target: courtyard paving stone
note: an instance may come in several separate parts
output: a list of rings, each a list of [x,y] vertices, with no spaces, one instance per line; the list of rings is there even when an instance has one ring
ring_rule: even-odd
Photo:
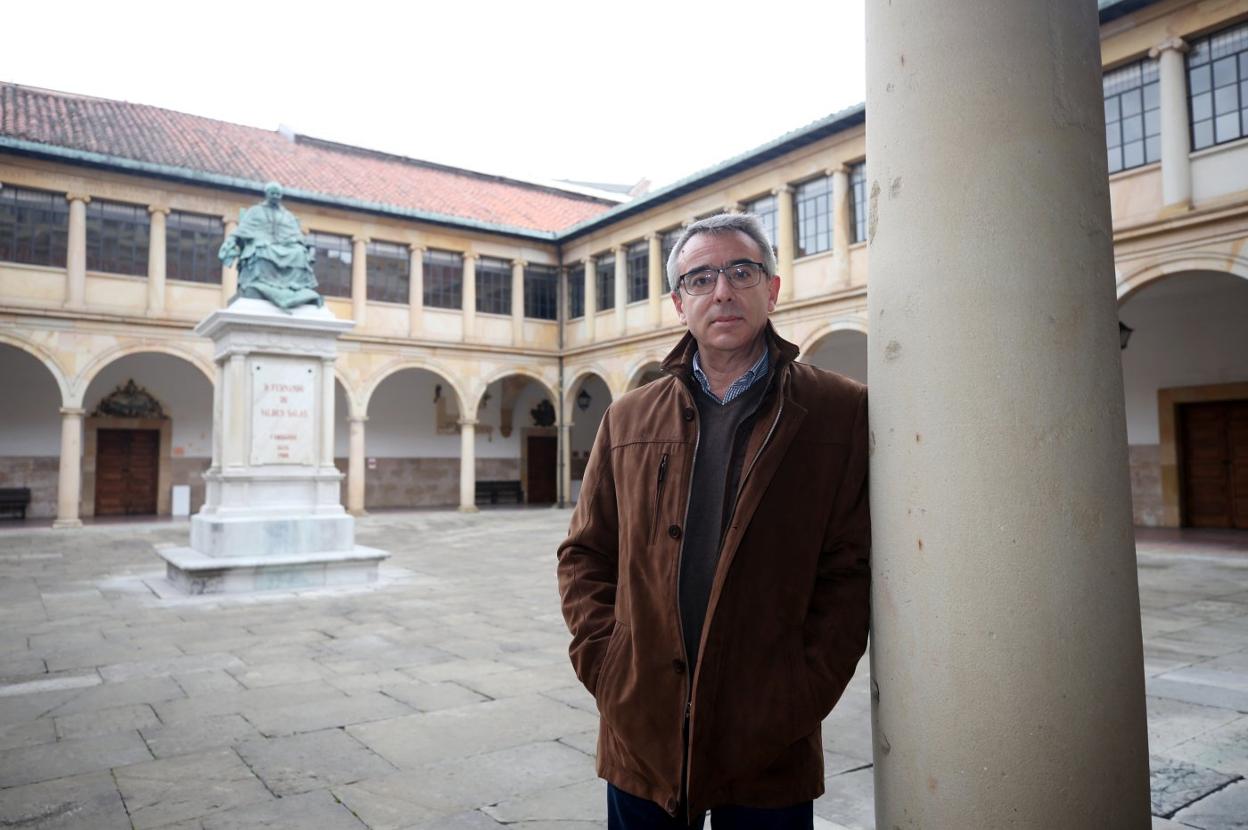
[[[186,544],[187,524],[96,525],[74,532],[28,529],[0,530],[0,827],[195,830],[241,830],[252,827],[399,830],[587,830],[604,827],[605,787],[594,777],[597,707],[570,671],[554,573],[554,551],[568,524],[567,510],[495,510],[474,515],[431,511],[377,514],[358,521],[359,542],[392,551],[375,585],[230,597],[182,597],[165,582],[155,545]],[[1239,828],[1248,780],[1248,672],[1248,536],[1242,552],[1194,542],[1154,544],[1142,533],[1138,551],[1152,753],[1165,773],[1154,795],[1169,799],[1154,828]],[[865,830],[872,826],[873,779],[868,668],[865,658],[839,705],[824,723],[826,795],[816,802],[816,830]]]

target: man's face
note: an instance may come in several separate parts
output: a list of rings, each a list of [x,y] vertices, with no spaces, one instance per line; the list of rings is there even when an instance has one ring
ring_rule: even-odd
[[[280,201],[282,194],[281,188],[270,184],[266,189],[266,201],[271,204],[276,204]]]
[[[765,277],[756,285],[747,289],[733,289],[725,276],[721,274],[713,291],[700,295],[691,295],[682,287],[671,295],[681,321],[687,325],[698,343],[700,351],[719,352],[725,356],[744,350],[751,350],[766,324],[768,315],[775,308],[780,282],[779,277]],[[677,271],[680,275],[699,268],[718,268],[745,261],[762,262],[764,258],[756,243],[742,231],[733,231],[697,234],[686,243],[678,259]]]

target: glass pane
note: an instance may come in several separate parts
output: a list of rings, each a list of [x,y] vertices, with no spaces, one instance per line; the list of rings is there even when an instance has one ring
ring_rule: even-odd
[[[1236,86],[1228,86],[1216,89],[1214,93],[1214,102],[1215,114],[1220,115],[1232,112],[1239,109],[1238,96],[1237,94],[1238,90]]]
[[[1117,95],[1104,100],[1106,122],[1117,120],[1120,115],[1120,110]]]
[[[1124,168],[1129,168],[1138,166],[1143,164],[1143,152],[1144,150],[1142,141],[1134,141],[1123,145],[1123,158]]]
[[[1144,100],[1144,108],[1147,110],[1159,108],[1159,83],[1152,83],[1145,86],[1143,90]]]
[[[1203,66],[1189,71],[1189,80],[1190,92],[1194,95],[1198,93],[1207,92],[1210,88],[1210,72],[1208,66]]]
[[[1113,148],[1118,146],[1122,143],[1121,134],[1121,122],[1116,121],[1106,126],[1107,147]]]
[[[1123,139],[1124,143],[1137,140],[1143,138],[1143,121],[1141,116],[1137,115],[1126,118],[1122,120]]]
[[[1199,121],[1207,119],[1212,116],[1212,95],[1207,92],[1192,97],[1191,108],[1192,106],[1191,116],[1193,121]]]
[[[1144,118],[1145,120],[1145,136],[1155,136],[1159,134],[1160,130],[1160,110],[1150,110],[1145,112]]]
[[[1213,145],[1213,132],[1211,120],[1204,120],[1193,125],[1193,143],[1194,149],[1201,149]]]
[[[1234,83],[1238,80],[1236,70],[1236,58],[1234,56],[1220,59],[1213,63],[1213,77],[1214,87],[1219,87],[1228,84]]]
[[[1248,79],[1248,51],[1247,51],[1240,54],[1238,58],[1239,62],[1239,75],[1240,79]]]
[[[1160,136],[1151,136],[1146,139],[1146,163],[1156,162],[1160,160]]]
[[[1123,93],[1121,96],[1121,102],[1122,112],[1124,116],[1132,115],[1141,111],[1141,94],[1139,89],[1134,89]]]
[[[1239,112],[1234,112],[1217,117],[1216,121],[1215,136],[1218,143],[1229,141],[1240,137]]]

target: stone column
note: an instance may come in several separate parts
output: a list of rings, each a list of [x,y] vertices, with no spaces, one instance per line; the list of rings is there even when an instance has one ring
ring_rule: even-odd
[[[666,289],[667,284],[665,270],[665,264],[662,259],[662,234],[655,233],[647,236],[648,248],[649,294],[649,317],[652,328],[657,328],[661,326],[662,316],[662,298],[669,293]]]
[[[1191,205],[1190,129],[1184,54],[1189,46],[1179,37],[1172,37],[1152,48],[1148,55],[1159,60],[1159,78],[1161,133],[1161,163],[1164,207],[1172,209],[1187,209]]]
[[[475,503],[475,428],[477,421],[461,417],[459,423],[461,431],[460,510],[462,512],[478,512]]]
[[[335,375],[334,370],[335,358],[326,358],[322,360],[321,376],[322,416],[320,437],[319,464],[322,468],[334,468],[335,430]]]
[[[833,271],[830,290],[834,290],[847,287],[850,281],[849,260],[848,250],[851,238],[850,230],[852,217],[850,209],[848,169],[843,165],[827,171],[832,180],[832,221]]]
[[[156,206],[149,206],[149,250],[147,284],[147,305],[146,312],[148,316],[164,316],[166,309],[166,282],[167,268],[166,245],[166,218],[171,211],[167,208]]]
[[[423,256],[426,250],[423,245],[413,244],[409,246],[410,254],[409,299],[409,336],[415,338],[423,335]]]
[[[238,273],[236,264],[232,266],[222,266],[222,298],[221,302],[222,306],[227,306],[238,290]],[[237,231],[238,223],[235,219],[223,218],[225,237]]]
[[[615,282],[614,286],[615,304],[616,336],[622,336],[626,334],[627,326],[626,312],[628,301],[627,247],[622,245],[614,247]]]
[[[1148,828],[1150,805],[1141,634],[1127,459],[1100,77],[1100,45],[1096,4],[1082,0],[914,3],[866,4],[868,155],[871,160],[870,421],[873,584],[872,677],[876,826],[891,828]]]
[[[571,439],[573,423],[569,422],[559,426],[558,434],[560,466],[559,493],[559,506],[563,507],[571,504]]]
[[[585,278],[584,303],[586,334],[587,340],[592,341],[596,338],[595,330],[596,326],[597,296],[596,261],[592,255],[584,259],[585,266],[584,270]]]
[[[66,195],[69,205],[66,266],[67,270],[67,283],[65,307],[73,309],[81,309],[85,307],[86,249],[86,205],[92,199],[89,195],[71,192]]]
[[[353,245],[352,250],[351,292],[352,300],[352,315],[358,331],[364,327],[367,314],[367,245],[370,240],[366,237],[360,236],[354,236],[352,240]]]
[[[777,202],[777,268],[782,281],[778,301],[785,301],[793,298],[794,286],[793,264],[795,256],[794,192],[792,187],[785,185],[772,190]]]
[[[463,340],[467,341],[475,339],[476,291],[476,279],[475,266],[478,255],[467,253],[463,256],[464,269],[462,291],[463,313]]]
[[[64,407],[60,409],[61,415],[61,435],[58,480],[57,503],[57,515],[53,524],[54,528],[77,528],[82,526],[79,514],[81,487],[82,420],[84,413],[84,409],[72,407]]]
[[[365,478],[366,474],[365,443],[365,424],[368,416],[352,415],[349,419],[348,488],[347,499],[347,511],[353,515],[358,516],[366,515],[365,506]]]
[[[524,307],[524,272],[527,262],[521,259],[515,259],[512,264],[512,337],[514,346],[521,346],[524,340],[523,335]]]

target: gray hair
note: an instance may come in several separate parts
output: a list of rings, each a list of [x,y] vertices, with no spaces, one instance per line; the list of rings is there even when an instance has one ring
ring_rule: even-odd
[[[666,265],[666,273],[671,291],[675,292],[678,288],[679,275],[677,268],[677,262],[685,246],[691,238],[701,233],[721,234],[739,231],[745,234],[758,245],[767,278],[776,275],[776,259],[774,250],[760,219],[757,215],[748,213],[725,213],[711,216],[695,222],[688,226],[679,237],[668,258]]]

